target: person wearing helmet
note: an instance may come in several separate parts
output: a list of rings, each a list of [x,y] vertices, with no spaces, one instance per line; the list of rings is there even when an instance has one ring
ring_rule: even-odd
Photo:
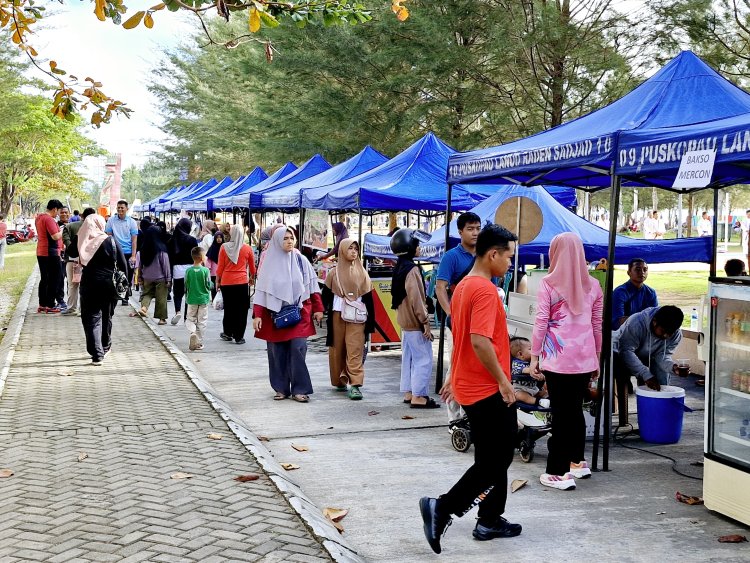
[[[402,357],[400,390],[404,393],[404,403],[409,403],[412,408],[440,408],[438,404],[429,396],[428,388],[432,373],[433,358],[432,347],[433,336],[430,328],[426,300],[425,288],[420,268],[413,261],[417,255],[420,240],[427,240],[422,232],[409,229],[401,229],[393,235],[390,243],[392,251],[399,257],[394,271],[391,290],[392,298],[392,309],[397,310],[397,320],[402,330]]]

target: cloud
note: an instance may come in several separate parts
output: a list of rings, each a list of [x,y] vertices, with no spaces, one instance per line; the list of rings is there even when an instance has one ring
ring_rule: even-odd
[[[165,137],[158,127],[161,120],[155,98],[148,92],[147,84],[152,69],[157,67],[166,51],[176,46],[195,31],[194,17],[185,13],[175,13],[163,10],[154,15],[155,27],[149,30],[142,25],[132,30],[126,30],[110,21],[101,22],[93,15],[93,3],[84,1],[61,5],[44,18],[44,27],[36,29],[30,42],[46,60],[55,60],[62,69],[81,78],[90,76],[102,83],[102,91],[126,103],[133,111],[130,119],[114,117],[111,123],[98,129],[91,128],[86,134],[99,143],[106,151],[122,153],[123,167],[142,164],[151,152],[157,150]],[[128,14],[150,7],[155,1],[134,0],[128,3]],[[37,78],[44,77],[33,67],[28,73]]]

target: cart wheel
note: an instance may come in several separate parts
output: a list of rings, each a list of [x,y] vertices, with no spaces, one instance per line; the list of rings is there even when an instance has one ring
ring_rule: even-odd
[[[519,450],[521,460],[526,463],[530,463],[534,457],[534,450],[533,446],[531,447],[524,443],[523,442]]]
[[[467,452],[471,445],[471,441],[469,431],[463,428],[458,427],[453,430],[451,437],[452,445],[454,449],[460,452]]]

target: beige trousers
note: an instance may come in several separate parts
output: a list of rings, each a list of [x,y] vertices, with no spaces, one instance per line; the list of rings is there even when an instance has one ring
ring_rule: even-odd
[[[358,386],[363,385],[364,375],[363,357],[365,338],[364,324],[350,323],[342,320],[340,312],[333,313],[333,346],[329,348],[329,367],[332,386],[339,386],[347,384]]]

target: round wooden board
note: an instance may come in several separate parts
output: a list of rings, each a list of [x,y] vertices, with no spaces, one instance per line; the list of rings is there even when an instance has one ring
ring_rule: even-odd
[[[500,225],[508,229],[519,237],[518,244],[524,244],[533,241],[539,234],[541,230],[543,221],[542,211],[536,202],[526,197],[514,197],[506,200],[498,207],[495,216],[495,222]],[[518,225],[518,207],[520,201],[520,222]]]

